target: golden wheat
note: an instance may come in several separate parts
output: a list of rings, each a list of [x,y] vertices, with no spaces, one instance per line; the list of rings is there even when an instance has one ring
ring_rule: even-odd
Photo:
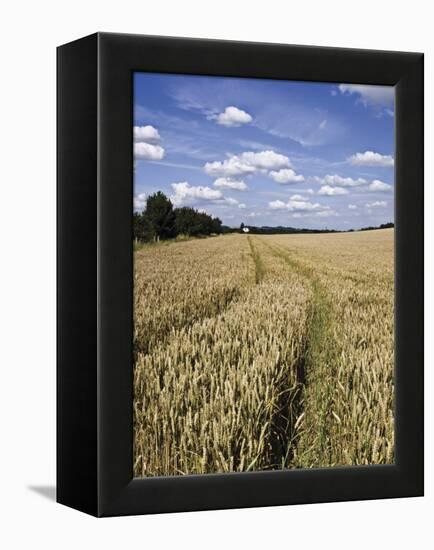
[[[235,235],[144,248],[135,254],[134,470],[136,476],[149,476],[393,462],[393,230],[361,233],[324,235],[251,236]]]
[[[192,323],[205,317],[215,315],[236,297],[242,294],[244,287],[249,284],[248,248],[243,237],[235,237],[229,246],[224,238],[214,238],[155,246],[147,245],[134,255],[134,345],[136,351],[146,352],[156,344],[164,340],[174,331],[188,323]]]

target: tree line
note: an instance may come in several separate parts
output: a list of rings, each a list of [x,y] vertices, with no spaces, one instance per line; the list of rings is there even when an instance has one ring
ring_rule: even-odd
[[[385,223],[378,226],[373,226],[363,227],[359,229],[340,230],[332,229],[320,229],[298,228],[286,226],[246,226],[241,222],[240,229],[240,233],[247,227],[249,234],[292,234],[307,233],[311,234],[328,233],[353,232],[358,231],[365,231],[381,229],[394,228],[394,222],[388,222],[390,223]]]
[[[287,226],[246,226],[242,223],[239,230],[244,230],[245,227],[247,227],[249,233],[261,235],[284,234],[312,233],[332,233],[339,232],[338,230],[328,229],[320,229],[298,228]]]
[[[146,242],[157,241],[161,239],[169,239],[174,238],[180,235],[193,236],[197,237],[223,233],[225,229],[220,219],[198,211],[190,207],[186,207],[174,208],[172,202],[163,192],[159,191],[146,198],[146,204],[145,208],[141,213],[135,212],[133,218],[133,235],[135,240]]]

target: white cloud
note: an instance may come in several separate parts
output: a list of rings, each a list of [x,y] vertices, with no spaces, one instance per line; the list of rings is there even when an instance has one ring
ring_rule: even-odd
[[[363,153],[357,153],[353,155],[347,159],[351,164],[359,166],[369,166],[388,167],[392,167],[394,164],[394,158],[390,155],[383,155],[379,153],[371,151],[366,151]]]
[[[277,200],[269,202],[269,207],[272,209],[282,209],[286,208],[286,203],[280,200]]]
[[[366,203],[366,207],[368,208],[379,207],[387,207],[387,202],[385,201],[373,201],[375,202]]]
[[[218,124],[229,127],[236,127],[252,122],[252,116],[246,112],[233,106],[228,106],[230,107],[226,107],[224,112],[217,115],[216,120]]]
[[[323,129],[325,128],[327,124],[327,120],[325,118],[319,125],[319,129]]]
[[[292,212],[298,211],[299,212],[303,211],[324,210],[328,210],[328,207],[322,206],[318,203],[312,203],[306,200],[293,200],[289,199],[286,203],[280,200],[277,200],[269,202],[269,208],[275,210],[279,210],[286,209]]]
[[[227,188],[240,191],[244,191],[248,188],[244,181],[240,180],[237,180],[226,177],[222,177],[217,179],[216,179],[214,183],[214,186],[221,188]]]
[[[227,204],[234,206],[239,204],[239,201],[231,197],[228,197],[224,199]]]
[[[363,185],[367,183],[367,180],[360,178],[354,179],[350,177],[342,177],[336,174],[332,175],[326,175],[325,177],[321,178],[315,176],[314,179],[317,183],[335,186],[346,187],[350,187]]]
[[[353,204],[348,204],[348,208],[352,210],[354,210],[358,208],[357,205]]]
[[[234,177],[242,175],[252,174],[256,171],[255,167],[246,163],[238,156],[233,156],[223,161],[207,162],[204,167],[206,173],[211,176]]]
[[[348,194],[347,190],[341,187],[332,187],[328,185],[325,185],[320,188],[318,192],[318,195],[325,195],[329,196],[340,195]]]
[[[135,141],[156,142],[160,141],[160,136],[158,130],[154,127],[150,125],[144,126],[134,126],[133,131],[134,139]]]
[[[220,190],[211,188],[206,186],[195,186],[191,185],[187,182],[179,182],[175,183],[172,183],[171,186],[174,192],[169,198],[176,207],[187,205],[191,205],[203,202],[210,202],[224,206],[224,205],[243,209],[247,207],[244,203],[240,203],[237,199],[230,197],[224,197],[223,193]]]
[[[338,214],[333,210],[326,210],[324,211],[320,211],[315,213],[315,216],[321,217],[325,217],[338,216]]]
[[[289,168],[285,168],[278,171],[270,171],[269,175],[272,179],[278,183],[282,184],[291,183],[304,182],[304,175],[297,175],[293,169]]]
[[[154,127],[150,125],[144,126],[134,126],[133,130],[134,142],[134,156],[135,160],[162,160],[165,155],[165,151],[162,146],[154,144],[160,140],[160,136],[158,130]]]
[[[291,167],[290,159],[284,155],[276,153],[271,150],[267,150],[256,153],[252,152],[246,152],[241,155],[242,159],[253,166],[260,170],[270,170]]]
[[[298,194],[295,194],[290,197],[290,200],[300,200],[302,201],[306,200],[303,196]]]
[[[364,188],[365,191],[380,192],[386,192],[392,190],[392,186],[391,185],[376,179],[372,181],[369,185],[367,180],[363,178],[354,179],[350,177],[343,177],[336,174],[332,175],[327,175],[322,178],[315,176],[314,181],[323,185],[318,192],[319,195],[332,195],[347,194],[347,190],[341,188],[348,187],[357,187],[367,185]]]
[[[165,150],[161,146],[148,143],[144,142],[134,142],[134,156],[136,160],[160,160],[164,158],[165,154]]]
[[[134,209],[140,211],[144,210],[146,206],[146,193],[138,193],[134,198]]]
[[[187,203],[193,203],[198,200],[211,201],[222,200],[223,196],[222,192],[205,186],[192,186],[187,182],[171,183],[174,194],[169,197],[175,206],[180,206]]]
[[[350,95],[355,94],[361,103],[366,106],[371,105],[382,107],[390,107],[394,101],[394,87],[390,86],[364,85],[354,84],[339,84],[339,91],[343,94],[348,94]]]
[[[222,202],[228,205],[232,206],[236,206],[241,209],[242,209],[246,208],[246,204],[242,203],[240,203],[237,199],[230,197],[223,197]]]
[[[204,169],[207,174],[213,176],[218,176],[231,178],[242,175],[252,174],[258,171],[263,171],[284,168],[289,168],[291,165],[288,157],[269,150],[258,152],[244,152],[239,155],[233,155],[223,161],[219,161],[209,162],[204,165]]]
[[[369,190],[374,192],[378,191],[379,192],[387,192],[393,189],[391,185],[381,181],[382,180],[373,180],[371,184],[368,187]]]

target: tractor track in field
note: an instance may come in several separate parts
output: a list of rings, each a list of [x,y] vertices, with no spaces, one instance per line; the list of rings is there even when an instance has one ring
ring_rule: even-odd
[[[272,450],[272,469],[279,468],[285,468],[291,462],[292,456],[292,443],[294,435],[294,424],[289,417],[288,413],[294,406],[294,401],[297,401],[299,397],[299,390],[295,396],[288,389],[288,384],[283,383],[275,389],[279,396],[271,427],[272,437],[270,442]],[[255,268],[255,282],[257,286],[262,284],[267,270],[257,246],[255,246],[254,239],[250,236],[247,238]],[[302,367],[297,363],[296,368],[297,376],[301,373]]]
[[[297,366],[297,376],[302,386],[302,390],[298,400],[298,419],[303,414],[305,427],[301,427],[299,434],[291,433],[290,440],[295,442],[296,447],[291,454],[296,454],[301,463],[296,466],[307,466],[304,460],[304,455],[312,445],[312,437],[316,438],[317,448],[325,460],[330,454],[330,447],[326,427],[326,421],[332,410],[332,388],[326,382],[330,377],[330,370],[334,368],[335,362],[335,348],[331,331],[333,313],[331,300],[314,270],[293,257],[291,252],[280,246],[272,246],[264,240],[261,240],[275,256],[281,259],[291,269],[306,278],[312,289],[313,295],[306,338],[306,349],[303,358]],[[315,418],[310,418],[308,409],[309,401],[308,394],[311,395],[313,390],[313,399],[322,404],[320,412]]]
[[[265,268],[260,255],[256,247],[254,246],[252,238],[249,235],[247,238],[255,268],[255,283],[260,284],[264,277],[265,272]]]

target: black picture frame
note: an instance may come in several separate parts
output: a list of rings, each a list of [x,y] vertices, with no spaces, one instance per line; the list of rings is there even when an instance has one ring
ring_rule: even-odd
[[[423,495],[423,54],[99,33],[59,47],[57,54],[58,139],[57,146],[58,265],[57,438],[57,502],[97,516],[107,516],[417,496]],[[395,465],[381,465],[133,479],[132,385],[133,381],[132,342],[132,211],[133,189],[132,119],[132,76],[135,71],[391,85],[396,85],[396,219],[395,438]]]

